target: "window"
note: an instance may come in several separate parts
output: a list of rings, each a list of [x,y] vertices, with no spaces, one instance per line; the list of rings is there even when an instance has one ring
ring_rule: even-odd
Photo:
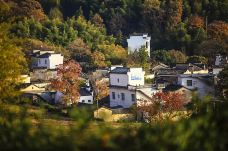
[[[135,102],[135,94],[131,94],[132,103],[133,102]]]
[[[187,86],[192,86],[192,80],[187,80]]]
[[[91,102],[91,100],[88,100],[88,102]]]
[[[39,65],[41,62],[39,58],[38,61]]]
[[[121,100],[124,101],[125,99],[125,94],[123,93],[121,93]]]
[[[148,48],[148,42],[146,42],[146,48]]]
[[[119,82],[119,77],[117,80],[118,84]]]
[[[45,64],[47,64],[47,60],[45,58]]]
[[[116,100],[115,99],[115,92],[112,92],[112,99]]]
[[[82,103],[85,103],[85,100],[82,100]]]

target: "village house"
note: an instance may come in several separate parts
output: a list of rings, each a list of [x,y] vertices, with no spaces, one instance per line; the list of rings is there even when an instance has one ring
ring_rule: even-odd
[[[46,51],[34,50],[32,56],[32,68],[37,68],[52,69],[56,69],[57,66],[64,63],[63,62],[64,57],[60,54],[56,53],[52,51]]]
[[[110,107],[115,107],[119,106],[121,108],[128,108],[137,103],[137,101],[142,100],[151,100],[152,95],[158,91],[150,85],[146,85],[144,84],[144,80],[145,70],[144,72],[142,68],[134,68],[116,67],[116,68],[110,71],[110,84],[109,82],[110,91],[109,96],[110,94]]]
[[[145,33],[133,33],[135,34],[131,34],[129,38],[128,40],[127,38],[128,48],[128,52],[129,54],[135,51],[137,51],[144,46],[146,50],[147,53],[148,51],[148,55],[150,58],[150,43],[151,37],[147,35],[149,34]]]
[[[178,84],[190,90],[195,90],[199,96],[201,98],[208,95],[212,95],[213,96],[215,91],[214,88],[214,77],[208,74],[192,74],[186,75],[188,74],[183,74],[178,76]]]
[[[194,64],[188,63],[190,64],[176,64],[176,66],[168,68],[167,67],[161,68],[157,70],[156,69],[155,76],[155,85],[158,79],[159,80],[163,79],[166,82],[166,86],[168,84],[177,84],[178,82],[178,76],[181,75],[195,75],[193,74],[200,75],[207,75],[209,73],[207,68],[206,68],[204,64]]]

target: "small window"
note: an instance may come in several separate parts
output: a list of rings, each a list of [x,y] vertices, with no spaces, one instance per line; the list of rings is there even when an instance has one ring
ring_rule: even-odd
[[[119,77],[117,80],[119,84]]]
[[[112,92],[112,99],[116,100],[115,99],[115,92]]]
[[[39,58],[38,61],[39,65],[41,62]]]
[[[45,64],[47,64],[47,60],[45,58]]]
[[[85,100],[82,100],[82,103],[85,103]]]
[[[91,100],[88,100],[88,102],[91,102]]]
[[[132,103],[133,102],[135,102],[135,94],[131,94]]]
[[[146,48],[148,48],[148,42],[146,42]]]
[[[192,80],[187,80],[187,86],[192,86]]]
[[[121,100],[124,101],[125,99],[125,94],[123,93],[121,93]]]

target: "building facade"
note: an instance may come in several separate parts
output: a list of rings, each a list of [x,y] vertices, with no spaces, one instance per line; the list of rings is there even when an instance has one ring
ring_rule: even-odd
[[[131,52],[137,51],[144,46],[146,50],[147,53],[148,51],[148,55],[150,58],[150,42],[151,38],[150,35],[149,37],[147,33],[136,33],[138,34],[134,34],[130,35],[129,39],[127,39],[128,47],[128,53],[133,53]]]
[[[145,70],[144,72],[142,68],[130,68],[118,67],[110,71],[110,107],[113,107],[120,106],[124,108],[128,108],[132,106],[132,105],[136,103],[136,95],[137,87],[140,87],[144,85],[144,80]]]
[[[45,54],[38,56],[37,58],[38,64],[37,62],[37,67],[50,69],[56,69],[57,66],[63,64],[63,56],[60,54],[55,54],[45,53]]]

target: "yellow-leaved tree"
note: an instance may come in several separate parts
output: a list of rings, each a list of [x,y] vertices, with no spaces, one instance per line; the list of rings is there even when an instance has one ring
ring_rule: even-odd
[[[14,88],[20,83],[20,76],[25,70],[26,72],[26,62],[23,54],[20,48],[17,47],[14,42],[14,39],[8,37],[8,25],[4,24],[1,24],[0,27],[0,76],[0,101],[4,101],[5,100],[13,97],[16,96],[18,91]]]

